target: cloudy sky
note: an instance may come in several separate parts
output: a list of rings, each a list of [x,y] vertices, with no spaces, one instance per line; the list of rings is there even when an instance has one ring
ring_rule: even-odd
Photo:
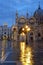
[[[40,1],[40,5],[43,10],[43,0],[0,0],[0,25],[4,25],[2,24],[7,23],[9,27],[10,26],[12,25],[12,21],[15,25],[15,14],[17,9],[19,14],[20,15],[26,15],[27,9],[28,9],[29,16],[30,15],[32,15],[34,11],[38,8],[39,3]]]

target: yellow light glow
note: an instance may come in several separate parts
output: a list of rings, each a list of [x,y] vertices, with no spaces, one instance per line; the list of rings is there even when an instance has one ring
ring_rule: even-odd
[[[32,65],[32,56],[31,52],[32,52],[30,47],[26,47],[25,42],[21,42],[20,45],[21,55],[20,60],[22,63],[22,65]]]
[[[27,29],[28,27],[26,24],[25,28]]]
[[[25,50],[25,42],[20,42],[20,48],[23,53]],[[22,51],[22,49],[23,49],[23,50]]]
[[[20,42],[20,46],[21,54],[20,60],[22,63],[22,65],[24,65],[25,61],[24,57],[25,59],[25,45],[26,47],[25,42]]]
[[[25,33],[23,32],[22,31],[21,36],[25,36]]]
[[[27,28],[27,31],[30,31],[30,28]]]
[[[26,29],[22,28],[22,32],[23,31]]]
[[[26,61],[25,65],[32,65],[32,61],[31,60],[32,56],[31,52],[31,48],[27,47],[26,49],[26,53],[25,57],[26,55],[26,60],[24,61]]]
[[[27,25],[26,24],[25,29],[28,33],[30,30],[31,30],[29,26]]]

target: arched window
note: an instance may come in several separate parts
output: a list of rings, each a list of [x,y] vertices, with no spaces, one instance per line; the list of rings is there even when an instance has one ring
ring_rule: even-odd
[[[16,28],[13,28],[14,31],[16,31]]]
[[[6,34],[6,33],[7,32],[3,33]]]

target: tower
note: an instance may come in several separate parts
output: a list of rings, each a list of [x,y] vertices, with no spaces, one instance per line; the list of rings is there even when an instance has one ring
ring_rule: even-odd
[[[26,18],[28,19],[29,13],[28,15],[28,10],[27,8]]]
[[[40,7],[40,3],[39,1],[38,9],[42,8]]]
[[[26,24],[29,24],[29,21],[28,23],[29,19],[28,9],[27,8],[26,19]]]
[[[18,25],[18,11],[16,9],[16,25]]]

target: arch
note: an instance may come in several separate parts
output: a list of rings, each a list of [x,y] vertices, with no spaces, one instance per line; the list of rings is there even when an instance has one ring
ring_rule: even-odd
[[[41,33],[39,32],[37,33],[38,39],[36,40],[41,40]]]

